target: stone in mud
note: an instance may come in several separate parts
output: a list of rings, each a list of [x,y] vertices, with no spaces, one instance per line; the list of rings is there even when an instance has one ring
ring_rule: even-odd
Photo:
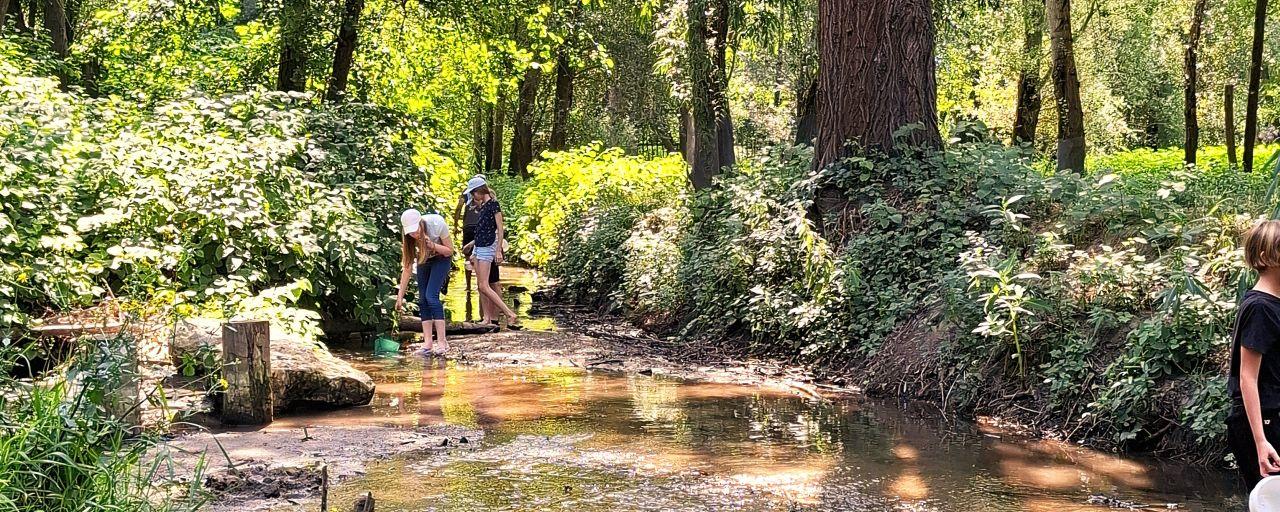
[[[368,375],[333,355],[324,347],[290,335],[272,330],[271,335],[271,382],[275,410],[280,411],[298,404],[310,404],[333,407],[345,407],[363,405],[370,402],[374,393],[374,382]],[[203,366],[205,361],[221,361],[221,320],[196,318],[179,321],[170,344],[170,354],[176,367],[183,368],[185,364]]]

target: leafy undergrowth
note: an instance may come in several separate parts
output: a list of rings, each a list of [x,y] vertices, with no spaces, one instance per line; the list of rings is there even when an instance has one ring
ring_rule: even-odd
[[[1104,446],[1154,451],[1221,462],[1226,404],[1224,367],[1236,299],[1253,277],[1243,268],[1237,238],[1259,215],[1272,212],[1271,171],[1246,175],[1220,164],[1190,169],[1180,166],[1133,169],[1114,157],[1086,176],[1049,174],[1019,151],[963,133],[944,150],[924,152],[900,147],[899,156],[854,157],[814,177],[810,149],[782,147],[721,177],[714,191],[658,201],[604,198],[582,205],[561,224],[549,271],[559,279],[561,297],[621,313],[660,331],[745,351],[787,357],[826,369],[830,378],[859,384],[872,391],[939,400],[966,413],[1010,415],[1041,429]],[[814,198],[821,189],[833,189],[852,199],[851,208],[824,221],[826,236],[812,223]]]
[[[193,94],[151,105],[114,97],[97,99],[59,90],[55,80],[32,75],[35,66],[7,41],[0,41],[0,326],[25,324],[36,314],[89,306],[106,297],[123,297],[183,314],[226,316],[249,312],[275,320],[281,328],[315,335],[319,314],[376,324],[398,263],[396,216],[407,205],[443,210],[452,201],[423,191],[424,185],[448,188],[464,181],[463,173],[447,155],[434,151],[420,126],[393,112],[367,104],[319,105],[310,96],[256,91],[217,98]]]

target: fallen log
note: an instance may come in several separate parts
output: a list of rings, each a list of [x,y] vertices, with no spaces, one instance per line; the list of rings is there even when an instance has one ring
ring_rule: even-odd
[[[450,322],[447,327],[447,333],[451,335],[485,334],[498,331],[498,325],[469,322]],[[420,333],[422,330],[422,321],[419,317],[413,316],[402,316],[399,321],[399,330],[403,332],[416,332]]]

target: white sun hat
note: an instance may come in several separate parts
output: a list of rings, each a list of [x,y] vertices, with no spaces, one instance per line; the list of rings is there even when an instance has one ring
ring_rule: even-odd
[[[1249,510],[1252,512],[1280,512],[1280,476],[1269,476],[1264,478],[1255,486],[1250,495],[1249,500]]]
[[[432,213],[421,217],[426,227],[426,233],[430,240],[434,242],[440,242],[442,237],[447,232],[447,225],[445,219],[439,214]]]
[[[466,188],[463,193],[463,195],[470,204],[472,192],[477,188],[487,185],[486,178],[482,175],[478,175],[468,180]]]
[[[400,219],[401,221],[403,235],[407,235],[416,232],[422,219],[421,213],[416,209],[411,208],[403,212]]]

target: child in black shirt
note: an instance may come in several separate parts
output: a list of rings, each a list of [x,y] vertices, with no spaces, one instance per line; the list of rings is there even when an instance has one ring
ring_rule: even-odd
[[[1264,476],[1280,473],[1280,457],[1272,444],[1280,442],[1280,347],[1277,342],[1280,338],[1280,220],[1258,223],[1243,236],[1245,263],[1259,273],[1259,280],[1252,290],[1246,292],[1239,305],[1234,332],[1228,388],[1233,407],[1227,421],[1228,445],[1235,456],[1248,493]]]

